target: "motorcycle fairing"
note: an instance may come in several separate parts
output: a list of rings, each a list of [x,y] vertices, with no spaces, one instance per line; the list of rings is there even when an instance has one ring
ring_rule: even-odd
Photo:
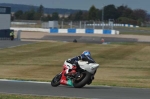
[[[90,63],[87,61],[78,61],[78,63],[81,69],[82,68],[84,70],[88,71],[89,73],[94,74],[95,70],[99,67],[99,64],[95,63]]]
[[[65,75],[64,75],[66,71],[65,70],[67,67],[65,63],[63,66],[64,69],[62,73],[61,71],[62,76],[60,82],[60,84],[65,85],[72,86],[73,88],[73,83],[71,79],[67,79]]]

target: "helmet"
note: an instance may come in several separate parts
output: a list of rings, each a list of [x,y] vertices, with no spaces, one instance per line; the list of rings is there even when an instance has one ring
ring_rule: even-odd
[[[85,51],[81,54],[83,54],[87,56],[91,56],[91,53],[89,51]]]

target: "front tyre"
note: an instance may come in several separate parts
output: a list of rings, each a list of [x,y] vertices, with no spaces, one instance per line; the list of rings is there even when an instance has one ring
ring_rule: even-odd
[[[52,80],[51,82],[51,86],[56,87],[60,85],[61,76],[63,76],[61,74],[57,74]]]
[[[80,76],[80,78],[76,78],[73,82],[73,86],[76,88],[80,88],[84,87],[91,78],[91,75],[93,75],[88,72],[82,72]]]

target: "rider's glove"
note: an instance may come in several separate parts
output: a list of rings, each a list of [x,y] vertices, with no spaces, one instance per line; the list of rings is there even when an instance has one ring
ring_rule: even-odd
[[[68,59],[67,62],[70,63],[71,63],[71,59]]]

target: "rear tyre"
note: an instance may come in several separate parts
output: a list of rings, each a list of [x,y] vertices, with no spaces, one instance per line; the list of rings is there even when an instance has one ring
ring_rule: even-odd
[[[56,87],[60,85],[61,76],[63,76],[61,74],[57,74],[52,80],[51,82],[51,86]]]
[[[80,76],[82,77],[78,78],[73,81],[73,86],[76,88],[80,88],[84,87],[87,83],[87,81],[88,83],[91,78],[91,75],[93,75],[87,72],[83,72]]]

